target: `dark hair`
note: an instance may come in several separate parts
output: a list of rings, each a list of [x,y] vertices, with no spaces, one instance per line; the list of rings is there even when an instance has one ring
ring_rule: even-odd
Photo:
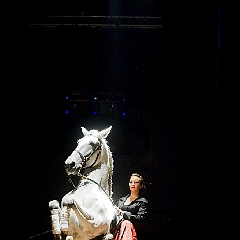
[[[133,176],[139,177],[141,182],[141,191],[140,189],[141,193],[146,190],[146,186],[143,178],[139,173],[132,173],[130,177],[131,178]]]

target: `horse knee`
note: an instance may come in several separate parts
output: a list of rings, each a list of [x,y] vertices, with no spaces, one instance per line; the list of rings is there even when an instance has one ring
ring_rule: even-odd
[[[52,209],[58,209],[60,206],[58,201],[57,200],[53,200],[49,202],[49,208]]]
[[[63,206],[67,206],[71,207],[74,203],[74,198],[72,196],[68,196],[64,198],[63,198],[62,202]]]

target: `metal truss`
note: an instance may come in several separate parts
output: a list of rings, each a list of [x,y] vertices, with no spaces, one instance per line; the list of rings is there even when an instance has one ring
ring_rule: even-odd
[[[124,102],[127,96],[123,93],[109,92],[90,92],[72,91],[69,91],[62,93],[67,96],[68,100],[68,101],[72,102],[89,101],[94,101],[96,100],[106,102]]]
[[[162,17],[146,16],[47,16],[39,15],[37,16],[31,16],[29,20],[28,27],[71,27],[78,28],[76,27],[95,28],[128,28],[149,29],[161,29],[163,25],[162,24]]]

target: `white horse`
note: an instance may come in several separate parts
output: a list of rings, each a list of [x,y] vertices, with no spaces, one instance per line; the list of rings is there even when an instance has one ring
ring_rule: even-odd
[[[61,203],[61,207],[57,200],[53,200],[49,202],[49,206],[51,214],[52,228],[54,239],[69,240],[67,239],[75,240],[108,239],[112,237],[111,231],[112,223],[115,222],[115,223],[119,222],[121,217],[117,215],[117,212],[112,200],[112,187],[113,161],[112,154],[108,145],[106,139],[112,127],[111,126],[101,131],[93,130],[88,131],[86,128],[82,127],[83,137],[77,141],[77,146],[66,160],[65,163],[65,168],[70,180],[72,175],[79,175],[79,182],[77,186],[63,197]]]

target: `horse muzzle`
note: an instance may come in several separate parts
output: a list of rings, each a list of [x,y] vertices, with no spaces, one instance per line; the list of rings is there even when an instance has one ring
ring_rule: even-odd
[[[75,166],[77,165],[73,162],[72,163],[68,163],[64,165],[66,171],[68,175],[79,175],[82,168],[82,165]]]

